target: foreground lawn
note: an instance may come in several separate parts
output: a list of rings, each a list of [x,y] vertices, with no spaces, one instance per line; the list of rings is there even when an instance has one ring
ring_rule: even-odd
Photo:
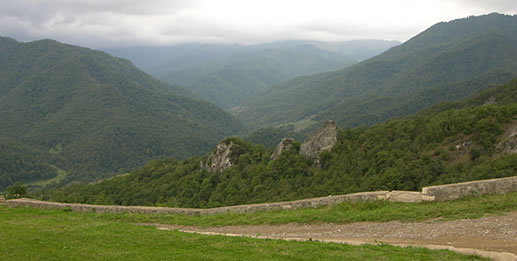
[[[241,225],[250,224],[276,224],[299,223],[345,223],[367,221],[383,222],[397,220],[406,222],[413,221],[419,221],[438,218],[446,220],[470,218],[478,218],[485,215],[496,214],[517,210],[517,193],[509,193],[504,195],[494,195],[466,198],[454,201],[438,202],[406,203],[382,201],[362,202],[353,203],[345,202],[337,205],[318,208],[307,208],[291,210],[256,212],[252,213],[228,213],[212,215],[200,215],[162,214],[147,215],[143,214],[100,214],[96,217],[108,220],[123,220],[131,222],[141,222],[183,225],[206,226]]]
[[[60,210],[44,210],[29,208],[10,208],[0,205],[0,260],[485,260],[478,257],[461,255],[446,251],[434,251],[416,248],[401,248],[383,245],[379,246],[350,246],[346,245],[314,242],[301,242],[274,240],[266,240],[217,236],[206,236],[170,231],[163,231],[150,227],[139,226],[128,222],[124,219],[109,220],[104,216],[93,213],[77,213]]]

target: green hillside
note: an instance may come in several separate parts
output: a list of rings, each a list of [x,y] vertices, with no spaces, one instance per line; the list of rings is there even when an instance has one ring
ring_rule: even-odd
[[[164,84],[138,69],[130,62],[99,51],[63,44],[50,40],[22,43],[6,38],[0,38],[0,124],[0,135],[11,140],[16,140],[43,153],[52,153],[58,167],[69,171],[68,180],[92,180],[109,176],[117,172],[125,172],[150,160],[166,156],[181,159],[205,153],[221,138],[239,131],[242,127],[239,121],[213,105],[189,98],[190,93],[181,88]],[[9,174],[15,182],[22,174],[16,171]]]
[[[500,84],[508,81],[517,75],[517,17],[498,14],[492,14],[483,16],[465,18],[435,25],[399,46],[394,47],[380,55],[343,70],[306,77],[300,77],[280,86],[272,88],[248,107],[242,109],[238,116],[250,125],[258,127],[277,125],[307,119],[319,121],[334,119],[339,126],[348,127],[377,123],[395,117],[411,114],[440,101],[453,100],[464,97],[492,84]]]
[[[507,152],[514,149],[515,137],[512,133],[517,127],[517,79],[506,84],[483,91],[462,102],[442,103],[413,116],[394,120],[368,127],[340,130],[337,143],[331,151],[320,154],[320,167],[314,167],[311,161],[298,154],[299,146],[295,144],[293,150],[284,151],[277,160],[269,160],[272,150],[234,138],[227,138],[224,142],[237,144],[244,153],[236,158],[235,165],[221,172],[211,173],[200,169],[200,158],[192,158],[181,162],[171,159],[155,161],[127,175],[113,178],[96,184],[85,185],[75,184],[51,191],[46,191],[41,197],[59,201],[104,204],[172,206],[177,207],[207,207],[287,200],[374,190],[418,190],[425,186],[516,175],[517,167],[517,155]]]
[[[192,76],[192,80],[186,85],[189,90],[204,100],[209,101],[223,108],[229,109],[242,104],[246,104],[262,91],[268,88],[298,76],[342,69],[356,62],[339,53],[323,50],[310,45],[299,45],[295,46],[275,48],[251,52],[238,52],[226,58],[210,63],[204,63],[199,66],[188,67],[182,70],[159,74],[159,78],[173,84],[178,78]]]

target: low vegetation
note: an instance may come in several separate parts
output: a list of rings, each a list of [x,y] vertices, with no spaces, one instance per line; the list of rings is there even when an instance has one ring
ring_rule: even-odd
[[[161,231],[152,227],[135,225],[124,220],[113,220],[99,219],[97,214],[89,213],[79,213],[55,210],[44,210],[28,208],[10,208],[0,205],[0,255],[3,260],[152,260],[291,260],[448,260],[485,260],[475,256],[467,256],[445,251],[434,251],[418,248],[402,248],[385,245],[352,246],[341,244],[314,242],[302,242],[275,240],[264,240],[239,237],[207,236],[170,231]]]

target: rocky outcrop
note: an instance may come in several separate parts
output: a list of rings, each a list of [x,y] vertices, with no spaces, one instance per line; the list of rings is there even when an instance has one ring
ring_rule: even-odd
[[[230,141],[229,143],[225,142],[218,144],[214,151],[211,152],[207,159],[200,162],[200,169],[209,171],[210,172],[219,172],[224,170],[232,166],[236,161],[239,156],[244,152],[242,148],[238,145]]]
[[[484,102],[484,105],[491,105],[496,104],[496,98],[493,96],[489,98]]]
[[[293,144],[295,140],[291,138],[283,138],[279,144],[276,147],[270,159],[273,160],[277,159],[281,154],[284,150],[289,150],[293,148]]]
[[[328,120],[324,125],[324,126],[318,129],[309,135],[301,146],[300,149],[300,155],[307,157],[312,159],[315,165],[319,165],[319,156],[321,152],[331,150],[337,142],[338,131],[335,122]]]
[[[502,151],[500,152],[508,153],[517,154],[517,123],[514,123],[509,129],[508,128],[504,134],[503,133],[502,141],[496,146],[497,150]]]

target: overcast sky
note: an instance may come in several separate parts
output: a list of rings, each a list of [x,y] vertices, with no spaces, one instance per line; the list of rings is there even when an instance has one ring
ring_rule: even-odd
[[[0,0],[0,36],[6,36],[25,41],[48,38],[68,43],[97,48],[123,46],[148,45],[160,45],[189,42],[221,42],[246,44],[293,39],[304,39],[328,41],[335,41],[355,39],[391,39],[404,41],[424,30],[437,22],[494,12],[509,14],[517,14],[517,4],[515,0],[329,0],[142,0]]]

